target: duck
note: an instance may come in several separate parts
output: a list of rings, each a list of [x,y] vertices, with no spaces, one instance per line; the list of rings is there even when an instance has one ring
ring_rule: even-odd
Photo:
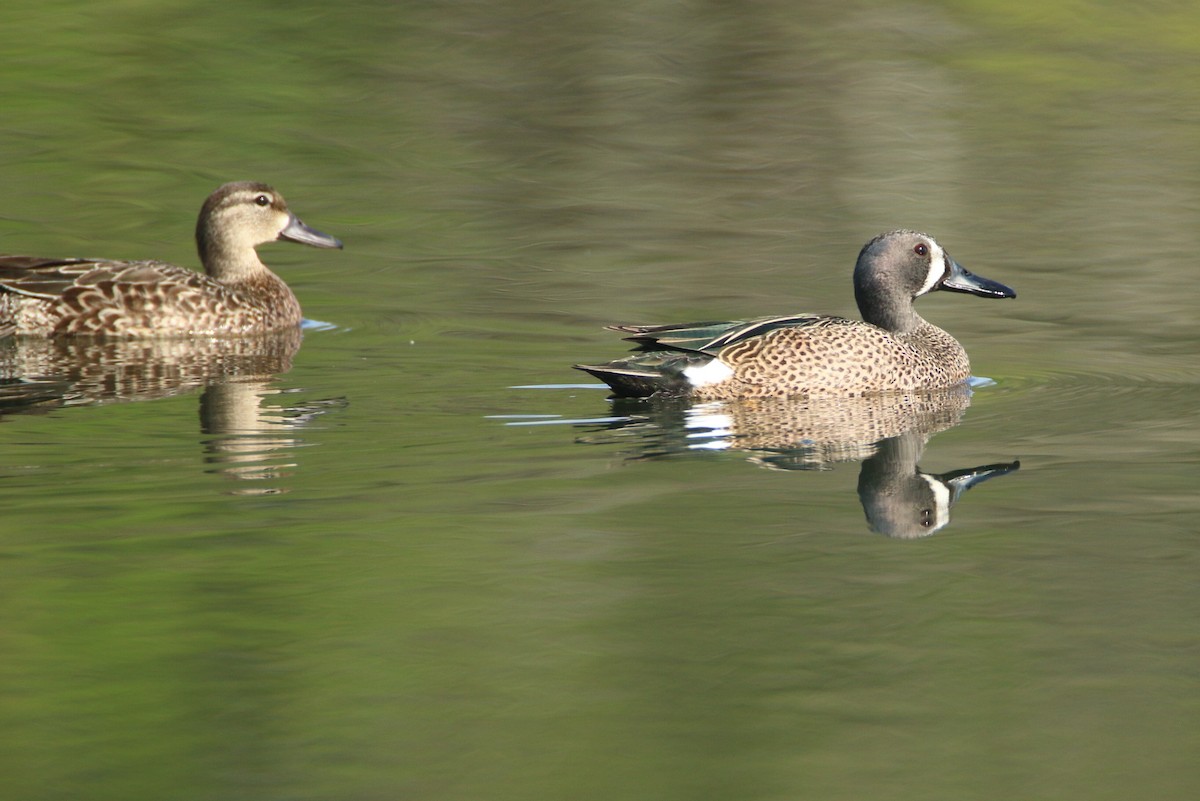
[[[953,259],[931,235],[904,228],[884,233],[870,240],[859,253],[853,275],[854,292],[862,320],[807,313],[745,320],[674,325],[613,325],[606,328],[630,335],[624,338],[636,344],[633,354],[604,364],[578,364],[574,366],[605,382],[617,397],[689,397],[698,400],[829,396],[860,397],[882,392],[939,389],[964,384],[970,376],[970,363],[965,349],[952,335],[922,318],[913,307],[915,299],[935,291],[964,293],[986,298],[1016,298],[1014,289],[970,272]]]
[[[0,334],[51,337],[75,335],[139,337],[254,334],[299,326],[302,320],[300,304],[291,289],[261,261],[255,248],[270,241],[284,240],[321,248],[342,249],[342,241],[307,226],[289,208],[281,193],[265,183],[242,181],[223,184],[208,196],[199,213],[195,237],[204,273],[156,260],[128,261],[86,258],[48,258],[20,255],[0,255]]]

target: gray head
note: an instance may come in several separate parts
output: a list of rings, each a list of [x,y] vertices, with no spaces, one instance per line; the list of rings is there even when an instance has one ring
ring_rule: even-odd
[[[913,301],[919,296],[938,290],[961,292],[992,298],[1012,298],[1017,294],[1006,286],[969,272],[956,263],[931,236],[917,231],[899,230],[879,235],[865,245],[859,255],[854,274],[855,297],[861,314],[865,321],[897,333],[907,333],[917,326],[920,321],[913,308]]]
[[[196,233],[198,251],[207,274],[220,280],[246,279],[266,269],[254,251],[258,245],[277,240],[287,240],[322,248],[343,248],[338,239],[310,228],[291,212],[282,196],[270,186],[255,182],[234,182],[222,185],[207,198],[198,217]]]

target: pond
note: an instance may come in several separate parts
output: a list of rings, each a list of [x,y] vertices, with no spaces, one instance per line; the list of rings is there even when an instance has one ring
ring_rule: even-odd
[[[229,341],[103,343],[0,340],[0,627],[6,647],[0,682],[5,795],[23,799],[413,799],[648,798],[1194,799],[1200,791],[1198,525],[1197,313],[1190,288],[1200,270],[1200,11],[991,3],[379,3],[211,6],[185,0],[170,4],[52,4],[0,12],[15,37],[2,58],[2,252],[156,259],[197,266],[191,232],[203,197],[226,180],[271,182],[307,223],[346,242],[342,252],[270,244],[259,252],[296,292],[311,322],[300,335]],[[745,405],[618,402],[573,364],[616,358],[628,345],[602,326],[817,312],[857,317],[850,277],[857,251],[875,234],[902,226],[931,232],[963,266],[1017,289],[1003,303],[934,292],[917,309],[964,343],[979,381],[970,389],[883,403]]]

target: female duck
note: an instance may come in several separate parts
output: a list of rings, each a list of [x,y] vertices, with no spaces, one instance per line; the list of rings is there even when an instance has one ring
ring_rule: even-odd
[[[221,185],[204,203],[197,222],[196,239],[205,274],[159,261],[117,261],[97,259],[61,259],[0,255],[0,332],[41,336],[92,335],[130,337],[245,334],[289,328],[301,323],[300,303],[286,284],[263,264],[255,250],[258,245],[277,240],[287,240],[322,248],[342,248],[340,240],[309,228],[289,210],[282,196],[270,186],[252,181]]]
[[[601,365],[576,365],[607,383],[621,397],[644,397],[656,394],[684,395],[700,399],[723,399],[827,395],[856,396],[892,390],[902,391],[950,387],[964,382],[971,374],[967,355],[958,341],[914,312],[913,300],[936,289],[968,293],[987,298],[1012,298],[1016,292],[1002,284],[971,274],[951,258],[929,234],[899,230],[879,235],[861,250],[854,273],[855,296],[863,321],[808,314],[732,322],[655,326],[611,326],[639,345],[632,356]]]

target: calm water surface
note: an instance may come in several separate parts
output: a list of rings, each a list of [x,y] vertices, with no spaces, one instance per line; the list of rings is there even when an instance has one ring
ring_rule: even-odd
[[[1196,316],[1192,293],[1200,253],[1200,22],[1196,12],[990,3],[737,4],[293,3],[287,11],[194,4],[93,6],[66,2],[0,13],[23,36],[2,55],[0,251],[196,261],[190,235],[202,198],[226,179],[271,181],[309,224],[345,239],[344,253],[275,245],[262,250],[322,326],[266,343],[0,344],[0,732],[0,797],[18,799],[945,798],[1194,799],[1200,791],[1200,685]],[[863,241],[901,225],[931,231],[964,266],[1018,289],[1015,302],[946,294],[921,300],[921,313],[960,337],[989,386],[897,406],[678,407],[613,403],[570,364],[617,356],[623,345],[601,325],[812,311],[854,315],[849,271]]]

